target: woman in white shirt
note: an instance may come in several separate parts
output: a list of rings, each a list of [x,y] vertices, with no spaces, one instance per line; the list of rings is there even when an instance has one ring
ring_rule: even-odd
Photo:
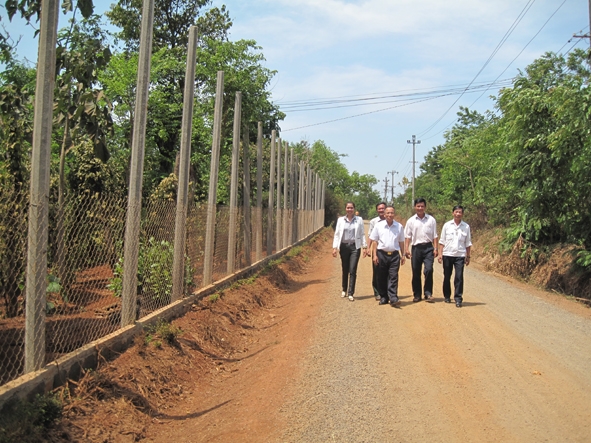
[[[354,297],[357,269],[361,248],[366,249],[367,245],[365,236],[363,219],[355,214],[355,206],[353,202],[346,202],[346,215],[338,218],[333,243],[333,257],[336,257],[338,251],[340,253],[342,268],[342,297],[348,296],[350,301],[354,301]]]

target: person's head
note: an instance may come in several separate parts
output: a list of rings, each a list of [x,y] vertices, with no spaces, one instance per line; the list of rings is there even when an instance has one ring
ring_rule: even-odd
[[[382,219],[384,219],[384,213],[387,205],[385,202],[381,202],[376,205],[376,210],[378,214],[378,216]]]
[[[347,202],[345,208],[347,217],[350,218],[354,215],[355,211],[355,204],[352,202]]]
[[[426,207],[426,200],[423,198],[418,198],[414,200],[414,206],[416,214],[421,218],[424,216]]]
[[[462,219],[464,213],[464,209],[463,206],[459,205],[457,205],[453,207],[453,213],[454,221],[457,223],[459,223]]]
[[[386,221],[390,226],[394,220],[395,212],[394,207],[392,206],[386,206],[384,213]]]

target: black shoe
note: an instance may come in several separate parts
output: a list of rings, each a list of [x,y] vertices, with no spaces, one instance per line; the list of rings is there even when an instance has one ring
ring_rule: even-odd
[[[385,298],[381,298],[379,302],[379,305],[383,305],[388,304],[388,300]]]
[[[457,308],[461,308],[462,306],[462,302],[456,301],[456,306]]]
[[[444,301],[446,303],[451,303],[451,299],[449,298],[445,298]]]
[[[413,302],[417,302],[421,301],[421,297],[414,297],[413,300]]]
[[[390,306],[398,308],[399,306],[400,308],[400,300],[398,298],[394,301],[390,301]]]

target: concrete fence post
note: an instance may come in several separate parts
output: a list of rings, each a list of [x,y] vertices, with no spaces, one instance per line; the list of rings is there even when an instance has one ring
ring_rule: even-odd
[[[236,227],[237,213],[238,209],[237,204],[238,173],[240,142],[241,116],[242,96],[242,92],[236,92],[235,99],[234,117],[233,126],[233,144],[231,170],[230,202],[229,225],[227,260],[227,274],[232,274],[235,269],[236,243]]]
[[[122,302],[121,327],[134,323],[138,315],[137,282],[142,196],[143,169],[144,165],[147,113],[149,90],[154,10],[154,0],[146,0],[143,4],[140,40],[140,51],[139,55],[133,132],[130,174],[130,183],[125,231],[122,291]]]
[[[203,287],[212,283],[215,230],[217,203],[217,187],[219,167],[219,160],[221,140],[222,109],[223,105],[224,81],[224,71],[217,71],[217,77],[213,132],[212,149],[210,169],[210,177],[208,197],[205,249],[203,279]]]
[[[255,226],[256,224],[255,248],[256,252],[255,253],[256,261],[262,260],[262,238],[263,230],[262,207],[262,181],[263,147],[263,127],[262,122],[258,122],[257,129],[257,186],[256,209],[256,219]]]
[[[250,194],[251,190],[250,175],[250,137],[248,123],[244,126],[242,147],[243,149],[243,213],[244,239],[244,251],[245,265],[250,267],[252,260],[252,238],[251,215],[251,205]]]
[[[51,140],[53,117],[53,99],[55,83],[56,50],[59,0],[47,0],[43,4],[38,52],[38,66],[36,84],[31,162],[30,203],[29,209],[27,262],[25,294],[26,298],[25,315],[25,374],[41,368],[45,362],[45,324],[48,234]]]
[[[283,200],[282,233],[282,247],[284,248],[288,246],[288,221],[289,196],[288,198],[289,174],[288,141],[284,141],[284,167],[283,190]]]
[[[276,198],[276,230],[275,234],[276,240],[276,251],[280,251],[283,247],[282,242],[282,221],[281,212],[282,214],[281,205],[281,160],[282,142],[280,137],[278,141],[277,152],[277,175]]]
[[[268,208],[268,212],[267,216],[268,220],[267,227],[267,256],[271,255],[273,251],[273,243],[274,239],[273,232],[274,199],[274,186],[275,160],[276,138],[276,130],[272,130],[271,141],[270,163],[269,176],[269,187]]]
[[[175,227],[173,275],[172,301],[180,300],[183,296],[184,282],[186,235],[186,224],[188,208],[189,173],[190,165],[192,124],[194,101],[196,53],[198,37],[198,27],[192,26],[189,31],[189,36],[183,105],[183,114],[181,128],[180,161],[179,170]]]

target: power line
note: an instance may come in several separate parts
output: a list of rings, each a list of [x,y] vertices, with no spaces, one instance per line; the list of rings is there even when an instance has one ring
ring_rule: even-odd
[[[295,112],[331,109],[346,107],[364,106],[376,104],[383,104],[411,100],[422,97],[428,97],[437,98],[458,93],[464,92],[468,89],[471,92],[476,92],[484,88],[489,88],[493,86],[503,86],[511,83],[513,79],[508,79],[498,80],[498,77],[494,84],[486,82],[469,87],[463,86],[456,86],[444,87],[439,89],[415,90],[419,92],[405,93],[394,93],[374,97],[368,96],[363,96],[362,98],[346,99],[346,97],[341,98],[309,100],[303,101],[281,103],[277,103],[283,112]]]
[[[472,85],[472,84],[476,79],[479,76],[509,37],[526,14],[529,10],[533,4],[535,0],[528,0],[527,4],[524,7],[509,29],[505,34],[497,46],[493,51],[487,60],[469,84],[468,87]],[[440,117],[431,125],[426,129],[419,134],[419,136],[425,135],[433,129],[447,114],[455,105],[463,95],[462,93]]]
[[[401,107],[419,103],[450,95],[454,95],[454,93],[449,93],[447,94],[440,94],[442,95],[428,97],[395,106],[392,106],[362,113],[353,115],[330,120],[316,123],[288,129],[283,129],[282,132],[286,132],[326,124],[357,117],[371,114],[385,111]]]
[[[491,84],[494,84],[498,78],[504,74],[507,70],[519,57],[525,50],[534,39],[535,39],[548,23],[561,8],[565,4],[567,0],[564,0],[545,22],[542,26],[537,32],[528,42],[517,55],[497,77]],[[444,128],[429,137],[425,138],[425,140],[431,139],[447,129],[453,124],[454,124],[456,120],[454,120]],[[473,108],[472,107],[484,94],[489,89],[485,89],[482,93],[477,99],[473,101],[469,108]],[[570,48],[567,53],[575,47],[578,42]],[[573,39],[571,38],[567,43]],[[565,44],[560,50],[564,48]],[[436,123],[440,121],[440,118]]]

